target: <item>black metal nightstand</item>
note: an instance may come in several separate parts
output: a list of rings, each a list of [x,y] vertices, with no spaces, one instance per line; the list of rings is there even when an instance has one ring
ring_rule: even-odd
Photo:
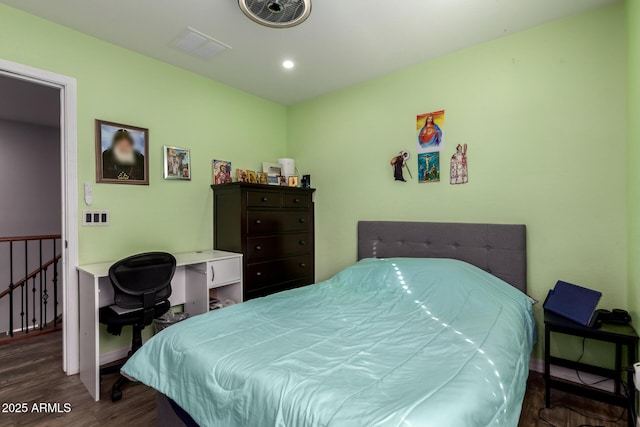
[[[628,390],[622,389],[622,372],[624,368],[631,367],[636,361],[636,350],[639,338],[635,330],[629,325],[612,325],[606,324],[599,328],[592,328],[586,327],[558,315],[545,311],[544,317],[545,329],[545,400],[546,408],[550,407],[550,392],[551,388],[579,395],[628,409],[628,418],[629,426],[633,427],[633,415],[635,411],[635,399],[636,393],[632,373],[627,373]],[[550,355],[551,332],[553,332],[612,343],[615,345],[615,369],[610,369],[565,359]],[[586,385],[552,377],[550,373],[550,365],[554,365],[594,374],[614,379],[614,393]],[[627,363],[622,366],[622,346],[627,346]]]

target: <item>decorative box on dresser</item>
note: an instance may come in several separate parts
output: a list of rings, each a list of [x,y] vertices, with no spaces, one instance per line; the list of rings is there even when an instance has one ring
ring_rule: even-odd
[[[214,249],[243,253],[244,300],[265,296],[270,294],[314,283],[314,216],[313,189],[243,183],[230,183],[212,186],[214,193]]]

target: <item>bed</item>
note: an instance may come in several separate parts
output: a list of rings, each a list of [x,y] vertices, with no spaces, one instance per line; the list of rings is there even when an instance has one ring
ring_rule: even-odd
[[[205,426],[517,426],[528,375],[529,356],[536,336],[530,300],[526,297],[526,231],[523,225],[506,225],[387,222],[360,222],[358,226],[358,262],[326,281],[243,303],[196,317],[172,326],[148,341],[123,367],[124,374],[159,390],[160,422],[176,416],[169,403],[190,422]]]

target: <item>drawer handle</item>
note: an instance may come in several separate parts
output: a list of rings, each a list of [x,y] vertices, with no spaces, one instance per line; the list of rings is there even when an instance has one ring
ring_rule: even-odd
[[[300,263],[299,266],[303,268],[307,266],[306,265],[305,263]]]
[[[258,246],[255,247],[256,251],[261,251],[262,249],[262,247],[258,245]]]
[[[214,282],[215,277],[215,273],[214,266],[212,265],[210,266],[211,272],[211,282]]]
[[[262,197],[262,202],[267,202],[268,200],[268,198],[266,197]]]
[[[292,201],[295,203],[300,203],[300,199],[297,198]]]
[[[263,222],[259,219],[258,219],[256,220],[255,221],[256,224],[260,224]]]
[[[261,272],[257,272],[256,275],[256,276],[260,276],[263,274]]]
[[[300,240],[299,243],[300,245],[304,245],[307,243],[303,240]]]
[[[304,218],[300,218],[299,221],[301,223],[305,223],[306,220]]]

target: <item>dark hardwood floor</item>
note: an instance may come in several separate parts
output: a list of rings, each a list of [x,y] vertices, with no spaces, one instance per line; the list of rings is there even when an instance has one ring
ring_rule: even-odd
[[[0,403],[28,403],[30,408],[36,402],[71,404],[71,412],[62,414],[40,413],[14,414],[0,413],[0,427],[19,426],[57,427],[62,426],[78,427],[103,426],[154,426],[156,421],[155,408],[155,391],[141,384],[130,384],[125,387],[123,401],[112,403],[110,399],[110,388],[116,377],[112,374],[103,378],[101,390],[102,400],[94,402],[81,383],[78,375],[68,377],[61,370],[61,333],[57,332],[0,347]],[[577,427],[581,425],[625,426],[626,418],[616,423],[600,422],[593,418],[582,416],[561,406],[540,411],[544,406],[544,388],[541,374],[531,373],[528,384],[519,427]],[[552,405],[561,404],[588,415],[606,420],[616,419],[621,415],[622,409],[554,391]],[[542,421],[538,411],[548,422]]]
[[[0,406],[4,403],[28,403],[29,407],[35,402],[71,404],[71,412],[62,414],[40,413],[16,414],[0,413],[0,426],[76,427],[105,426],[152,426],[156,425],[155,402],[155,391],[139,383],[129,384],[123,389],[124,398],[120,402],[112,403],[110,399],[110,388],[118,375],[104,375],[101,387],[101,400],[95,403],[79,380],[79,375],[66,376],[62,370],[62,334],[57,332],[12,344],[7,344],[0,347]]]

